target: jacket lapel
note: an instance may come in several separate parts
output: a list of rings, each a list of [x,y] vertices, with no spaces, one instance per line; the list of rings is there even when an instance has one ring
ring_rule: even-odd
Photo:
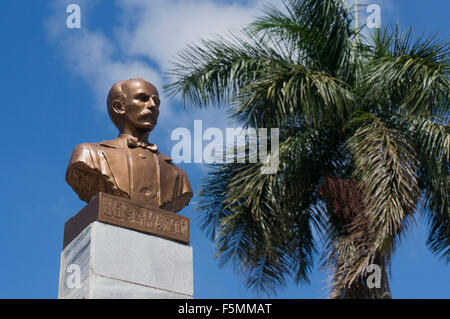
[[[102,154],[110,171],[111,176],[112,174],[113,181],[119,189],[125,192],[130,195],[129,175],[128,166],[128,161],[126,153],[123,148],[122,142],[119,137],[114,140],[104,141],[103,140],[100,144],[103,148]]]

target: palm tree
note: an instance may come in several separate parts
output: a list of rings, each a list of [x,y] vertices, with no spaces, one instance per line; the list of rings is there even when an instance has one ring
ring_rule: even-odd
[[[201,227],[216,243],[217,254],[220,264],[230,264],[245,275],[247,286],[269,294],[286,284],[288,278],[293,277],[297,283],[308,283],[316,251],[322,241],[322,265],[332,271],[331,298],[391,298],[387,276],[391,258],[402,236],[418,214],[423,215],[429,223],[428,246],[448,264],[450,258],[449,164],[450,142],[448,119],[450,86],[449,75],[449,44],[433,37],[413,39],[412,31],[402,33],[396,28],[376,32],[371,40],[365,40],[352,25],[353,14],[342,0],[285,0],[283,10],[267,5],[263,16],[242,30],[188,47],[179,54],[170,73],[175,81],[166,87],[168,93],[200,108],[226,105],[231,115],[246,127],[280,129],[279,171],[271,175],[260,174],[261,163],[240,163],[213,165],[199,194]],[[373,289],[367,283],[368,267],[376,263],[382,270],[382,285]]]

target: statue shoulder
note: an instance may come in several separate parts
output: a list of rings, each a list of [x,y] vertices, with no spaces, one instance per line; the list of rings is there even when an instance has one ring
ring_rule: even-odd
[[[157,154],[158,157],[160,161],[164,161],[173,165],[175,165],[171,162],[173,161],[172,158],[169,157],[162,153],[158,151]]]
[[[86,154],[90,154],[95,156],[96,153],[99,153],[103,151],[107,151],[113,149],[120,148],[121,146],[120,141],[119,143],[118,139],[113,139],[115,140],[105,140],[99,143],[82,143],[76,146],[74,149],[72,153],[72,157],[85,156]]]
[[[158,157],[160,162],[161,168],[161,176],[166,175],[166,179],[170,180],[170,182],[166,184],[166,188],[162,187],[163,191],[165,188],[166,192],[163,192],[163,203],[162,208],[163,208],[176,213],[187,205],[193,196],[193,192],[190,183],[187,173],[180,167],[174,164],[171,158],[161,153],[158,153]],[[164,194],[170,194],[170,196],[164,196]]]
[[[172,158],[162,153],[158,152],[158,157],[160,162],[162,162],[167,163],[169,167],[176,171],[177,173],[182,175],[186,175],[186,172],[181,168],[174,163]]]
[[[75,146],[74,151],[84,151],[89,150],[91,145],[95,143],[82,143]]]
[[[109,179],[104,166],[102,154],[106,148],[98,143],[82,143],[75,147],[70,158],[66,171],[66,181],[78,195],[81,200],[87,202],[100,191],[105,192],[114,193],[113,189],[114,185]]]
[[[71,159],[70,157],[69,165],[76,162],[90,162],[92,159],[93,153],[94,155],[97,151],[101,149],[101,145],[98,143],[82,143],[78,145],[77,145],[72,152]]]
[[[91,150],[91,143],[83,143],[78,145],[73,149],[70,161],[70,163],[78,161],[81,159],[86,157],[87,155],[88,157]]]

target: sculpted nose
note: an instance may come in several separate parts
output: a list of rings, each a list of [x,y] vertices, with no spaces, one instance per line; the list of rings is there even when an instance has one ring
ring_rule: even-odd
[[[154,100],[150,98],[147,103],[147,108],[152,108],[156,107],[156,103],[153,101]]]

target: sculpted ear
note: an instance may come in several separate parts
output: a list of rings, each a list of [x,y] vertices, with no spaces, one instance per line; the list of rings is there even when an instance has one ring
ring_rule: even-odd
[[[116,113],[121,115],[125,114],[124,103],[119,100],[114,100],[112,104],[112,110]]]

